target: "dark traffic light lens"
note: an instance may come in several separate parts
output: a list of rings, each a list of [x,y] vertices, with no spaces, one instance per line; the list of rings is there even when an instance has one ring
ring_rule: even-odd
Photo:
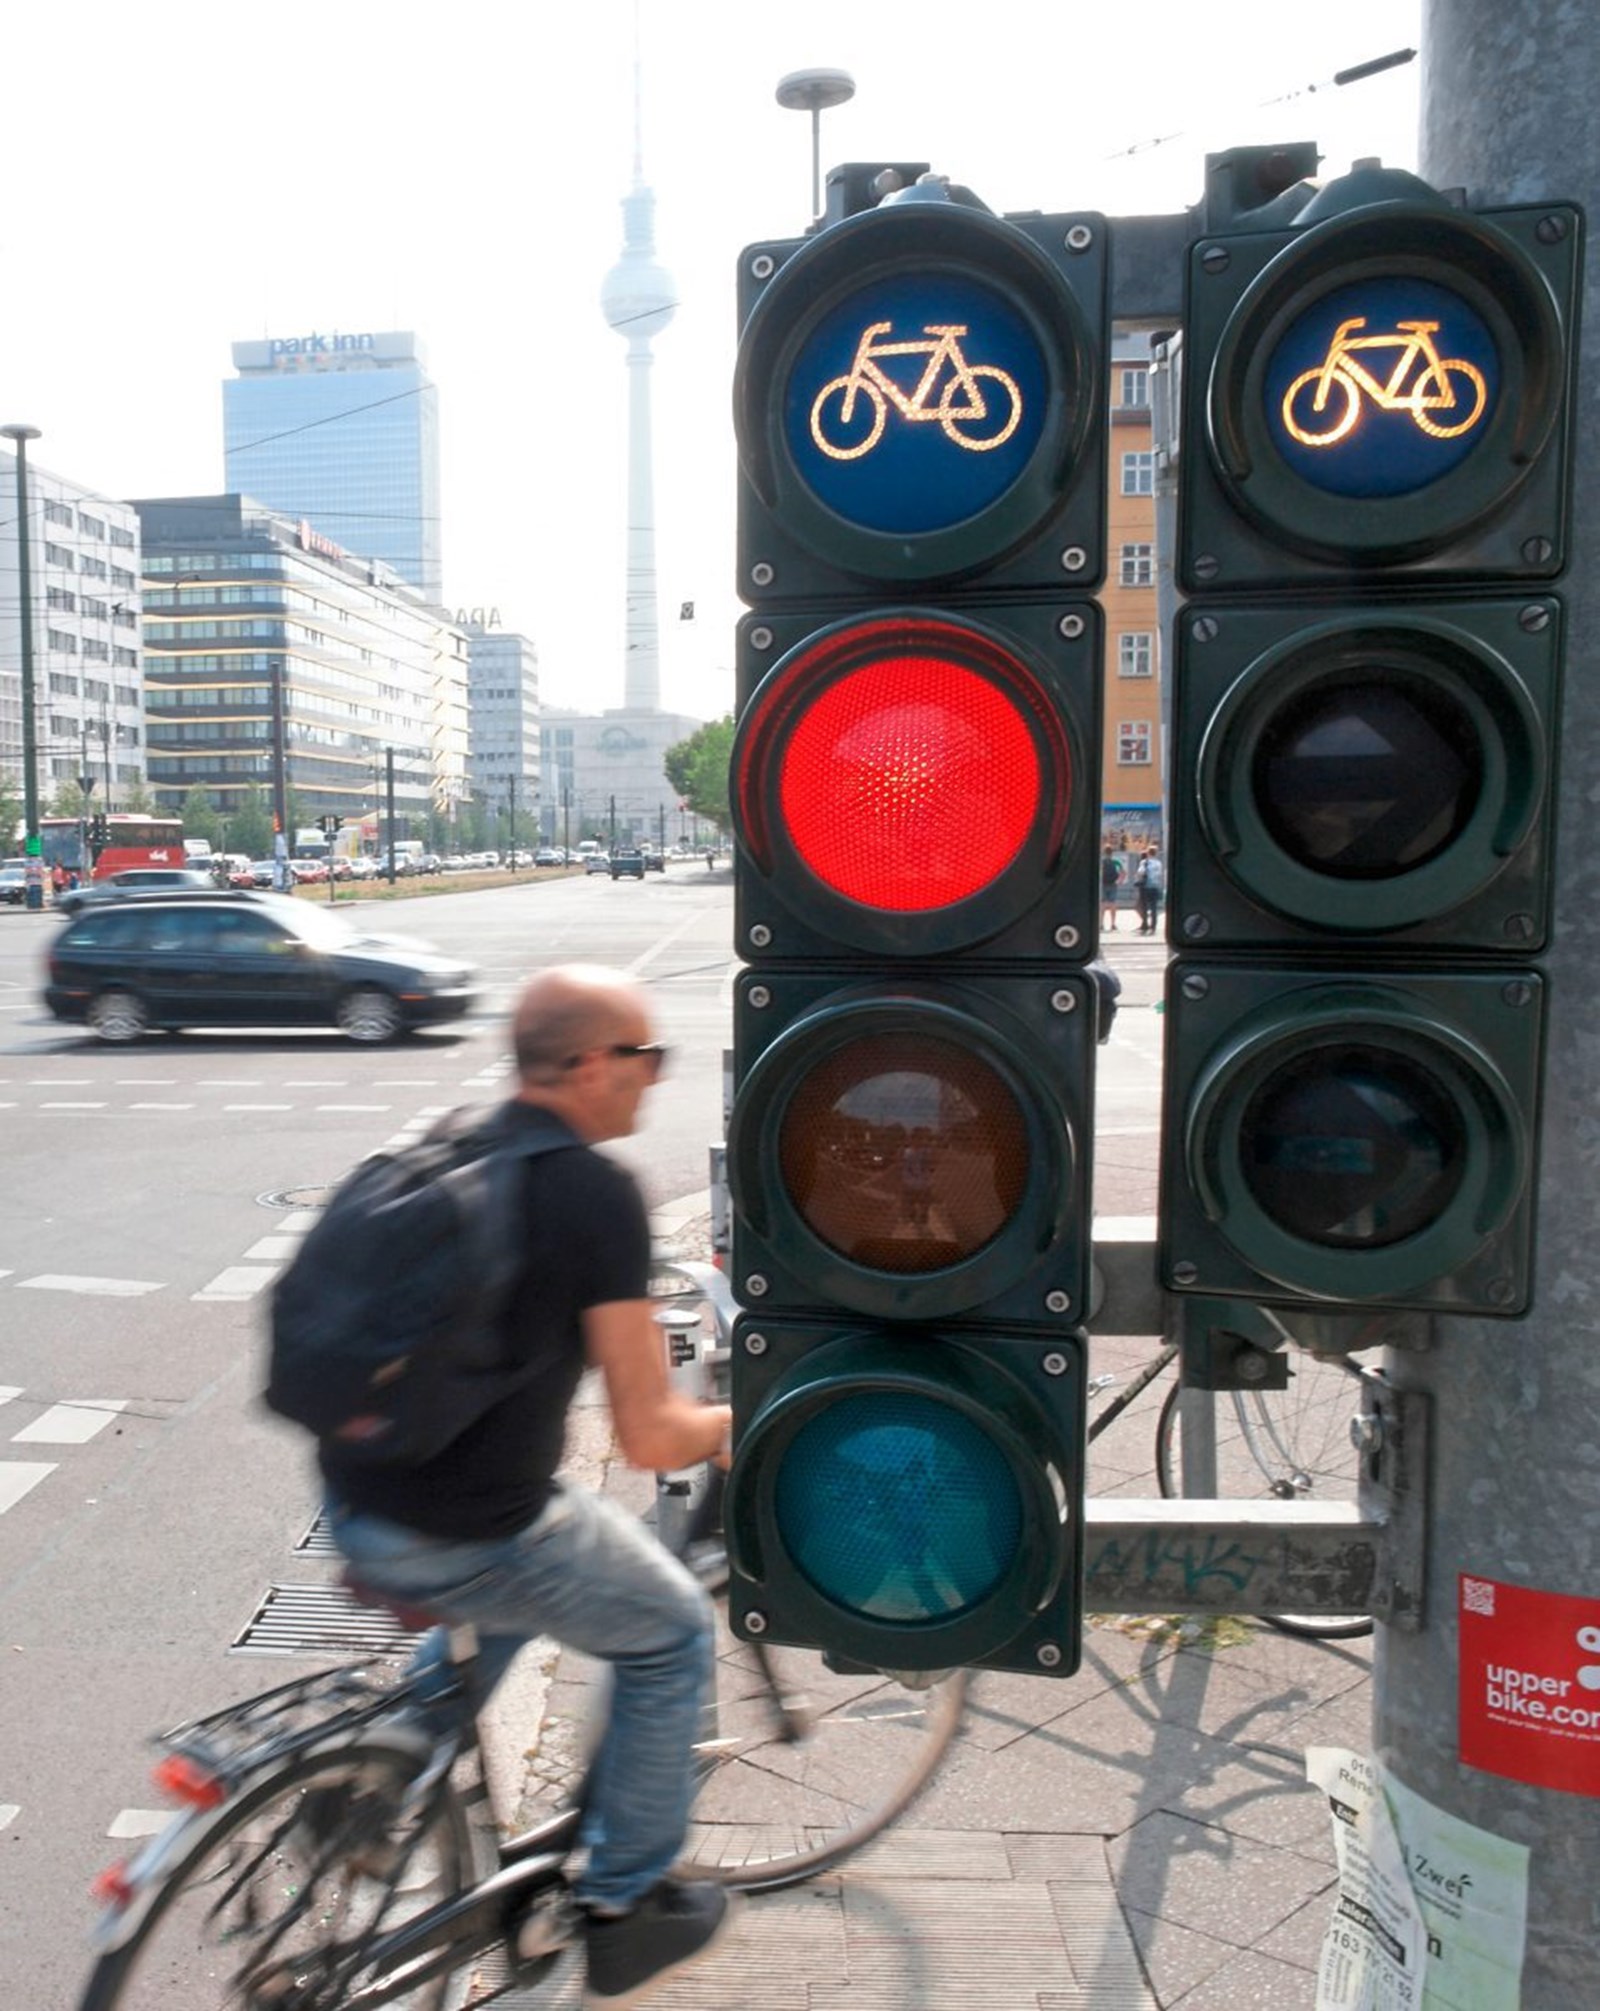
[[[1319,1048],[1274,1072],[1253,1095],[1242,1125],[1245,1179],[1257,1203],[1283,1230],[1312,1243],[1334,1248],[1381,1248],[1404,1240],[1436,1223],[1456,1197],[1465,1170],[1467,1140],[1459,1115],[1428,1074],[1401,1056],[1353,1043]]]
[[[801,1427],[785,1449],[775,1488],[774,1508],[781,1540],[797,1567],[821,1595],[847,1611],[880,1621],[913,1623],[962,1614],[993,1593],[1016,1558],[1025,1516],[1018,1488],[1003,1449],[962,1412],[923,1395],[880,1389],[843,1396]]]
[[[1447,850],[1465,829],[1478,803],[1483,781],[1483,750],[1466,711],[1438,687],[1407,678],[1402,672],[1375,665],[1369,677],[1316,686],[1282,707],[1258,742],[1251,781],[1260,816],[1272,837],[1296,862],[1338,879],[1379,880],[1415,869]]]
[[[781,1122],[779,1157],[786,1198],[814,1235],[854,1264],[894,1275],[922,1275],[968,1259],[1008,1226],[1026,1197],[1030,1158],[1026,1118],[1013,1090],[987,1061],[949,1040],[899,1032],[870,1035],[850,1041],[812,1067],[789,1100]]]
[[[804,865],[827,887],[846,898],[881,911],[923,911],[947,906],[983,891],[1011,868],[1035,823],[1043,786],[1038,749],[1013,697],[963,663],[929,652],[895,652],[851,671],[822,692],[795,723],[782,759],[780,809],[790,842]]]

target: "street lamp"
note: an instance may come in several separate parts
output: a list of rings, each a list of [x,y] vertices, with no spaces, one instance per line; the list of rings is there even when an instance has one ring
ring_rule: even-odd
[[[792,72],[780,79],[774,96],[782,108],[810,111],[812,126],[812,215],[814,219],[821,217],[820,134],[820,115],[822,110],[848,101],[855,93],[855,81],[848,72],[838,69],[817,68]]]
[[[15,423],[0,427],[0,434],[15,442],[18,573],[20,608],[20,678],[26,874],[25,902],[28,909],[39,910],[43,908],[43,868],[39,820],[31,585],[31,563],[26,454],[26,443],[41,436],[38,427]]]

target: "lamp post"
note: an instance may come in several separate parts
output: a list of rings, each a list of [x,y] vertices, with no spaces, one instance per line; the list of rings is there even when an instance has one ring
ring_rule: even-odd
[[[26,874],[26,908],[37,911],[43,908],[43,873],[39,815],[34,684],[30,534],[26,455],[26,443],[41,436],[38,427],[15,423],[0,427],[0,434],[15,442],[20,656],[20,680]]]
[[[848,71],[820,68],[792,72],[780,79],[774,96],[782,108],[810,111],[812,127],[812,217],[817,220],[822,214],[820,160],[820,115],[822,110],[848,101],[855,94],[855,83]]]

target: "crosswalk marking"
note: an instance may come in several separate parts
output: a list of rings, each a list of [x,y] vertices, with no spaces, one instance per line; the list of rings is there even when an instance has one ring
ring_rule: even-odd
[[[164,1289],[163,1283],[63,1274],[41,1274],[34,1277],[17,1279],[18,1288],[68,1291],[91,1295],[118,1296],[137,1296]]]
[[[0,1386],[0,1406],[22,1394],[21,1387],[5,1386]],[[0,1276],[9,1275],[1,1272]]]
[[[0,1460],[0,1515],[15,1506],[35,1486],[56,1469],[56,1463],[13,1462]]]
[[[263,1268],[246,1265],[235,1265],[226,1268],[190,1297],[197,1301],[240,1301],[252,1298],[277,1275],[276,1267]]]
[[[279,1234],[261,1238],[243,1254],[247,1262],[285,1261],[293,1255],[299,1244],[299,1237],[292,1234]]]
[[[21,1812],[19,1804],[0,1804],[0,1830],[7,1828]]]
[[[159,1834],[173,1822],[176,1812],[171,1808],[160,1810],[130,1808],[122,1810],[113,1820],[106,1831],[107,1838],[123,1840],[139,1839]]]
[[[119,1413],[127,1408],[125,1400],[84,1400],[54,1403],[30,1424],[13,1435],[12,1443],[84,1444],[95,1437]]]

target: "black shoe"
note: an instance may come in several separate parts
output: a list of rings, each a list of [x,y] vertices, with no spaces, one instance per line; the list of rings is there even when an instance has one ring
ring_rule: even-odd
[[[714,1883],[663,1881],[630,1913],[613,1919],[590,1915],[585,1928],[587,1975],[584,2003],[587,2011],[622,2011],[647,1993],[651,1987],[708,1952],[728,1923],[730,1906],[728,1890]]]

